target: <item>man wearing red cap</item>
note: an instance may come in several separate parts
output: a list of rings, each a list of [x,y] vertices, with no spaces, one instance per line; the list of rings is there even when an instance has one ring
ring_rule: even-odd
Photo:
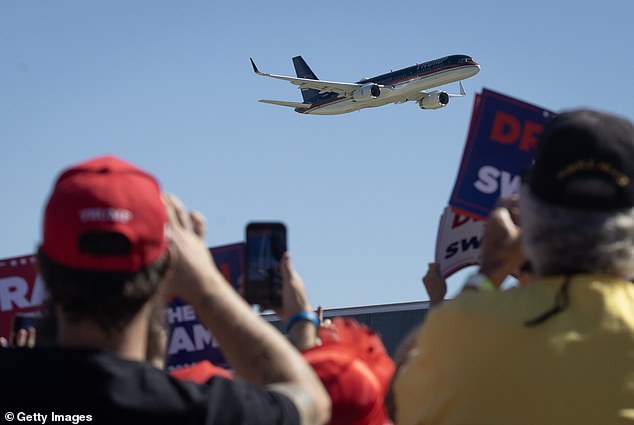
[[[49,291],[58,325],[56,347],[0,351],[0,373],[4,390],[2,401],[5,411],[45,415],[49,421],[70,420],[74,422],[148,424],[202,423],[209,424],[320,424],[328,421],[330,404],[327,394],[317,377],[293,347],[270,325],[255,315],[217,269],[202,238],[204,224],[201,215],[187,213],[176,198],[162,194],[157,181],[144,171],[115,157],[104,156],[79,164],[63,172],[56,182],[44,212],[43,239],[38,254],[40,271]],[[179,381],[145,362],[148,332],[156,308],[162,307],[166,295],[178,296],[192,305],[200,319],[213,333],[239,378],[234,380],[218,377],[203,385]],[[293,278],[289,259],[283,263],[283,278]]]

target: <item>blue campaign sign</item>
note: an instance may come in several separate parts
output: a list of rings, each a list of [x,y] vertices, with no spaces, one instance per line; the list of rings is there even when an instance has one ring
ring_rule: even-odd
[[[540,134],[546,121],[556,114],[551,111],[484,88],[482,94],[477,97],[472,115],[472,119],[457,179],[449,203],[453,208],[461,213],[478,218],[486,218],[499,197],[508,198],[519,190],[522,172],[531,165]]]
[[[165,311],[165,318],[169,326],[167,349],[166,369],[170,370],[205,360],[209,360],[217,366],[227,366],[224,358],[212,334],[199,321],[195,314],[192,306],[176,298],[170,301]],[[210,249],[217,266],[224,276],[236,288],[239,276],[243,273],[244,243],[239,243]]]

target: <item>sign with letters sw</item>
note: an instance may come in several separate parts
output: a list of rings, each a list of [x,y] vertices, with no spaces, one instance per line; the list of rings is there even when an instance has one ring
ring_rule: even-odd
[[[446,207],[441,218],[437,238],[435,256],[435,261],[443,278],[447,278],[464,267],[479,264],[481,257],[481,251],[480,249],[485,222],[468,216],[457,214],[450,207]]]
[[[518,191],[521,180],[521,173],[531,165],[540,134],[546,121],[555,115],[551,111],[484,88],[482,94],[476,96],[471,123],[458,175],[449,204],[459,213],[482,219],[486,218],[498,198],[507,198]]]

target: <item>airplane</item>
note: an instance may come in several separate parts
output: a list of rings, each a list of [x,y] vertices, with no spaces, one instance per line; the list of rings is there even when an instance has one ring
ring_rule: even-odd
[[[461,80],[474,76],[480,71],[480,65],[469,56],[456,54],[433,60],[370,78],[364,78],[355,83],[345,83],[319,80],[301,56],[292,57],[297,77],[278,75],[261,72],[251,57],[250,59],[254,72],[258,75],[289,81],[300,88],[304,102],[298,102],[271,100],[258,100],[260,102],[295,108],[296,112],[305,114],[331,115],[348,113],[366,108],[382,106],[391,103],[399,104],[411,101],[416,101],[421,109],[438,109],[447,105],[450,97],[458,97],[466,94]],[[447,84],[459,81],[460,94],[450,94],[442,90],[424,91]]]

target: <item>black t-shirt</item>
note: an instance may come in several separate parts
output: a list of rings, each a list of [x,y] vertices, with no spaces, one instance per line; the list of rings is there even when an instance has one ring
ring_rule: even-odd
[[[33,349],[10,349],[0,350],[0,404],[5,412],[14,413],[16,421],[28,415],[48,415],[45,423],[106,424],[167,424],[174,425],[197,424],[227,424],[231,425],[250,424],[299,424],[298,412],[293,403],[284,395],[254,386],[240,379],[230,380],[217,376],[204,385],[180,381],[145,363],[125,360],[103,351],[54,348],[37,348]],[[42,416],[31,416],[32,420],[41,423]]]

